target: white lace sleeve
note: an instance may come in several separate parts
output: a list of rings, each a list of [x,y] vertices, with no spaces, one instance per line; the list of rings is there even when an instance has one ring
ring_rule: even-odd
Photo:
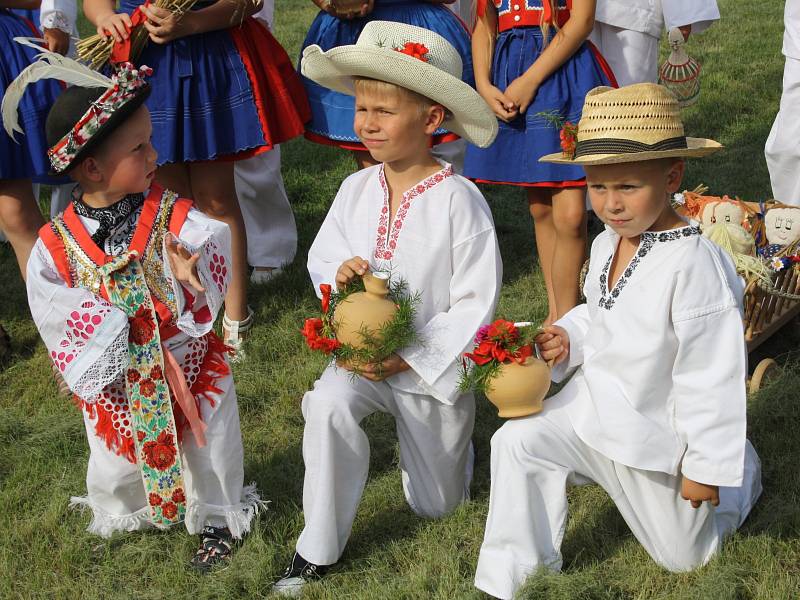
[[[209,218],[199,211],[192,208],[189,212],[180,233],[180,242],[191,252],[201,254],[197,266],[198,276],[206,292],[200,294],[176,281],[172,275],[165,246],[163,250],[165,275],[172,284],[177,304],[178,312],[177,327],[191,337],[201,337],[211,330],[219,310],[223,305],[231,275],[231,241],[230,230],[225,223]]]
[[[91,403],[101,391],[123,373],[128,364],[127,340],[128,336],[128,320],[124,313],[103,299],[82,288],[70,288],[58,273],[44,244],[39,239],[34,248],[27,266],[27,289],[29,305],[34,321],[47,348],[49,356],[59,370],[70,390],[86,401]]]

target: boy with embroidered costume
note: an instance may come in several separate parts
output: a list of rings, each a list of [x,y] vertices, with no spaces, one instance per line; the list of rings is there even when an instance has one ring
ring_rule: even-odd
[[[575,146],[567,155],[553,154],[541,159],[584,166],[593,210],[608,226],[593,242],[584,291],[586,300],[536,338],[541,357],[557,363],[552,373],[554,382],[574,375],[537,416],[509,420],[492,438],[490,507],[475,579],[476,587],[498,598],[512,598],[528,575],[543,567],[558,571],[562,563],[560,549],[567,518],[566,485],[596,482],[607,491],[637,539],[658,564],[671,571],[688,571],[704,564],[719,550],[722,539],[740,527],[761,492],[760,465],[754,449],[746,439],[746,355],[741,312],[743,288],[729,256],[674,213],[668,198],[681,187],[685,157],[702,157],[720,148],[716,141],[685,137],[676,98],[663,87],[647,83],[618,89],[596,88],[587,96]]]
[[[461,81],[461,60],[456,50],[442,37],[432,31],[401,23],[374,21],[367,24],[355,45],[341,46],[325,52],[315,45],[304,50],[302,74],[323,86],[355,96],[354,130],[379,164],[354,173],[344,181],[309,252],[308,267],[315,289],[324,283],[341,288],[369,269],[388,270],[420,296],[415,322],[420,342],[393,354],[380,365],[367,365],[359,378],[348,372],[348,365],[330,365],[303,399],[305,473],[303,499],[305,523],[292,562],[274,590],[289,596],[299,593],[306,580],[320,576],[342,556],[367,478],[369,462],[369,442],[359,422],[377,410],[394,415],[397,425],[403,486],[409,505],[420,516],[441,517],[468,498],[472,467],[473,395],[458,393],[459,357],[471,341],[472,333],[492,318],[500,286],[502,265],[491,214],[476,186],[430,155],[431,138],[441,125],[478,145],[489,145],[498,130],[492,113],[475,91]]]
[[[55,173],[70,175],[78,184],[72,202],[63,213],[42,228],[27,267],[29,308],[53,361],[83,412],[90,450],[86,497],[73,498],[73,505],[88,507],[94,513],[88,531],[103,536],[155,526],[161,529],[184,521],[188,532],[201,536],[201,545],[191,563],[202,571],[229,560],[234,540],[244,536],[261,503],[253,487],[243,487],[243,453],[236,397],[225,347],[212,331],[215,316],[223,303],[230,272],[230,233],[227,225],[204,216],[187,201],[153,181],[157,155],[150,141],[152,129],[145,101],[151,90],[143,77],[151,71],[124,63],[111,80],[69,59],[45,52],[23,77],[36,78],[56,77],[76,85],[65,90],[54,104],[46,123],[50,162]]]

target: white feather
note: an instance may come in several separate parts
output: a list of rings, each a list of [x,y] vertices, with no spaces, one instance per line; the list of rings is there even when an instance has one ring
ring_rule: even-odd
[[[18,43],[36,49],[39,53],[36,61],[24,69],[7,88],[0,107],[4,129],[13,138],[15,132],[22,132],[19,125],[17,108],[27,86],[32,83],[45,79],[57,79],[68,84],[89,88],[109,88],[114,86],[111,79],[74,60],[49,51],[38,44],[37,38],[27,38],[17,37],[13,39]]]

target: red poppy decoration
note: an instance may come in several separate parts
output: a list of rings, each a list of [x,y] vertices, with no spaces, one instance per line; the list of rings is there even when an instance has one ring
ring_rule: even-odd
[[[424,44],[411,42],[406,42],[403,47],[394,48],[396,51],[410,56],[427,63],[430,60],[426,57],[429,52],[428,48]]]
[[[129,339],[138,345],[146,345],[153,337],[156,325],[151,311],[144,307],[140,307],[134,316],[130,320],[130,324]]]
[[[333,338],[328,338],[321,335],[323,327],[323,319],[315,318],[306,319],[302,333],[306,340],[307,346],[313,350],[320,350],[327,354],[329,354],[340,347],[340,342]]]
[[[173,443],[173,436],[164,430],[158,437],[156,441],[149,441],[144,444],[142,450],[146,464],[152,468],[157,470],[164,471],[173,465],[175,461],[176,450]]]
[[[574,159],[576,149],[578,128],[578,126],[568,121],[564,123],[564,124],[560,132],[560,145],[562,150],[562,154],[564,158]]]

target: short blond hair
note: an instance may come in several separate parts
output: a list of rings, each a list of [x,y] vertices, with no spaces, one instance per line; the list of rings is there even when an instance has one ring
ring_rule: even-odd
[[[354,77],[354,90],[358,91],[387,96],[399,94],[404,95],[413,101],[418,107],[421,115],[429,108],[436,105],[441,106],[445,109],[445,118],[448,118],[451,114],[449,110],[440,103],[414,91],[392,83],[374,79],[362,77]]]

